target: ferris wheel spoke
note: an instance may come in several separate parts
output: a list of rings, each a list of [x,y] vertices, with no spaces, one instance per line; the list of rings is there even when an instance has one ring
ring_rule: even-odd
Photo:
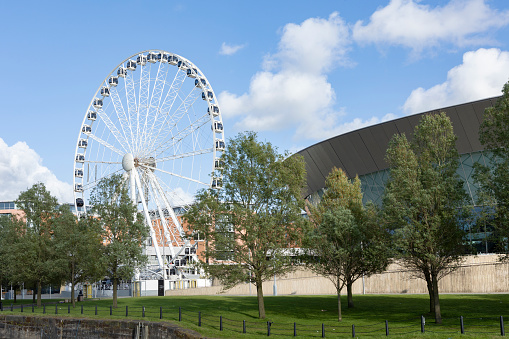
[[[97,113],[111,133],[114,136],[118,143],[124,147],[124,145],[127,145],[127,141],[121,134],[115,125],[111,120],[107,114],[102,110],[99,110]],[[125,148],[123,149],[127,152]],[[92,134],[89,135],[92,136]]]
[[[123,156],[126,152],[122,152],[117,149],[113,146],[108,143],[97,136],[91,133],[88,136],[98,142],[107,148],[116,153]]]
[[[112,100],[112,103],[122,130],[124,138],[127,144],[126,145],[128,149],[132,152],[132,145],[128,142],[133,140],[132,130],[129,125],[130,125],[129,120],[126,114],[121,100],[117,90],[113,85],[110,89],[110,96]],[[130,138],[128,138],[128,132],[126,132],[127,128],[130,132]]]
[[[106,175],[102,175],[98,178],[96,178],[92,181],[88,181],[83,187],[84,191],[91,190],[100,182],[101,178],[102,179],[108,178],[122,171],[122,169],[120,169]]]
[[[177,177],[193,182],[198,183],[205,186],[208,186],[209,184],[198,180],[181,175],[164,170],[158,168],[143,164],[140,164],[140,167],[157,171],[171,175]]]
[[[153,133],[154,137],[153,140],[157,140],[163,129],[166,125],[166,121],[171,118],[170,112],[174,104],[180,90],[186,78],[186,73],[180,69],[178,69],[173,80],[171,85],[163,102],[161,106],[161,114],[162,120],[156,128],[157,132]]]
[[[112,164],[121,164],[121,162],[107,161],[97,161],[89,160],[85,160],[84,163],[95,163]]]
[[[161,186],[157,177],[150,171],[148,171],[149,178],[152,180],[153,186],[158,193],[164,204],[172,221],[175,231],[168,226],[168,229],[172,236],[174,242],[182,246],[182,242],[178,239],[185,239],[185,233],[183,229],[181,224],[176,216],[174,211],[167,198]]]
[[[203,149],[197,150],[190,152],[179,154],[174,155],[161,158],[156,159],[156,163],[164,162],[188,157],[193,157],[197,155],[205,154],[213,152],[213,148],[206,148],[208,149]]]
[[[131,131],[132,152],[133,150],[134,152],[136,145],[135,143],[138,138],[139,132],[139,126],[133,126],[136,121],[138,120],[138,116],[137,105],[135,88],[134,84],[134,80],[132,72],[127,72],[125,79],[125,92],[128,110],[128,115],[129,127]]]
[[[141,183],[140,177],[137,169],[133,168],[131,171],[131,175],[135,174],[134,175],[135,181],[137,187],[139,198],[142,204],[147,226],[149,227],[150,233],[153,243],[154,249],[155,249],[158,262],[160,268],[162,268],[164,265],[159,249],[155,232],[152,226],[152,222],[151,218],[149,214],[148,206],[146,200],[144,196],[144,188]]]
[[[136,144],[138,148],[137,151],[140,152],[142,144],[144,132],[143,132],[146,128],[148,113],[149,104],[150,84],[150,63],[146,66],[141,66],[141,71],[139,88],[139,92],[137,114],[137,122],[138,136]]]
[[[210,122],[210,117],[206,114],[195,121],[188,126],[184,129],[180,131],[169,140],[164,142],[152,150],[158,152],[156,157],[166,152],[170,148],[175,146],[188,136],[198,130],[204,125]]]
[[[165,82],[168,70],[168,67],[165,67],[166,64],[160,63],[158,69],[155,81],[153,87],[149,106],[147,110],[146,125],[144,129],[143,142],[145,149],[150,136],[152,135],[159,116],[160,110],[160,105],[165,85]]]
[[[168,127],[167,133],[171,132],[175,127],[180,120],[187,114],[190,108],[199,97],[200,92],[195,86],[181,103],[169,120],[163,127]],[[150,149],[154,149],[154,145],[155,145],[160,134],[154,135],[151,145]]]

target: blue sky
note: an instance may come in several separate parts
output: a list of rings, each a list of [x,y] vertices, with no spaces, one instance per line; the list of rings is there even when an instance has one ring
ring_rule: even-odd
[[[192,2],[154,1],[0,1],[0,47],[3,63],[0,79],[1,106],[0,111],[0,200],[10,200],[37,181],[43,181],[61,201],[72,201],[73,160],[77,136],[88,105],[98,87],[117,64],[132,54],[149,49],[161,49],[184,56],[198,66],[208,79],[219,99],[227,139],[244,130],[256,130],[262,140],[270,141],[281,150],[296,151],[333,136],[375,123],[431,109],[499,95],[503,84],[509,80],[509,3],[504,0],[423,1],[397,0],[355,2],[343,0],[295,1],[196,1]]]

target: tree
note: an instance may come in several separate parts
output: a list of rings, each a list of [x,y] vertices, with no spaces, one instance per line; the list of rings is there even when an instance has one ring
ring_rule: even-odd
[[[104,248],[102,241],[102,231],[98,223],[94,221],[93,216],[82,216],[79,221],[73,213],[64,204],[59,210],[58,218],[55,219],[55,228],[54,237],[56,250],[65,262],[65,272],[66,280],[71,283],[71,299],[74,308],[75,306],[75,292],[76,284],[88,281],[96,281],[103,277],[105,273],[102,253]]]
[[[316,207],[309,205],[312,223],[316,226],[307,239],[308,250],[311,257],[311,266],[314,271],[329,278],[335,286],[338,299],[338,321],[342,320],[340,295],[343,288],[347,286],[348,304],[349,308],[353,307],[352,285],[359,278],[383,271],[388,265],[390,253],[388,243],[388,233],[381,228],[376,207],[370,203],[365,209],[362,202],[362,193],[359,179],[349,180],[344,171],[334,167],[326,179],[326,191],[320,202]]]
[[[12,245],[16,237],[14,233],[14,226],[11,217],[2,215],[0,217],[0,286],[6,286],[13,282],[12,277],[12,272],[14,272],[15,260],[14,255],[12,252]]]
[[[492,223],[495,228],[494,232],[497,236],[497,240],[502,243],[499,250],[507,254],[509,234],[509,82],[503,86],[503,95],[497,102],[494,107],[490,107],[485,109],[483,122],[481,124],[479,134],[481,143],[484,145],[486,152],[483,154],[488,157],[490,161],[489,165],[478,163],[475,164],[475,179],[480,185],[478,196],[484,200],[477,203],[484,207],[486,198],[491,199],[491,206],[489,206],[494,212]],[[506,254],[505,259],[509,258]]]
[[[38,183],[33,185],[29,190],[21,192],[15,204],[25,213],[23,219],[13,220],[15,228],[13,233],[17,236],[13,239],[12,250],[16,255],[16,269],[13,273],[13,280],[18,282],[28,284],[32,283],[36,285],[37,293],[37,305],[41,307],[41,301],[42,285],[52,283],[60,283],[64,272],[62,259],[55,247],[54,234],[54,220],[57,213],[58,204],[56,198],[52,196],[43,183]]]
[[[394,230],[394,242],[404,266],[414,272],[416,276],[426,281],[430,299],[430,313],[434,313],[436,322],[441,324],[441,315],[438,285],[439,280],[456,268],[464,251],[464,231],[460,226],[464,217],[462,208],[467,202],[462,180],[456,173],[459,163],[459,156],[455,146],[456,137],[450,120],[444,113],[434,115],[425,115],[415,129],[412,142],[408,141],[405,135],[395,135],[390,141],[386,156],[386,160],[390,166],[390,175],[384,195],[383,204],[385,220]]]
[[[201,264],[211,276],[220,280],[226,289],[244,282],[250,282],[256,285],[259,315],[260,319],[265,317],[262,283],[276,276],[284,275],[295,268],[292,261],[292,255],[295,247],[299,246],[308,222],[301,215],[304,205],[302,194],[305,181],[305,167],[303,159],[298,156],[289,157],[279,154],[271,144],[258,141],[255,132],[242,133],[229,141],[228,146],[221,157],[224,167],[215,174],[222,176],[223,189],[202,191],[196,196],[195,203],[183,217],[190,226],[190,233],[201,233],[206,239],[206,249]]]
[[[145,224],[141,214],[137,213],[137,208],[132,202],[129,196],[126,184],[121,175],[113,175],[102,179],[92,191],[91,195],[92,213],[95,218],[88,218],[88,224],[98,223],[103,231],[104,248],[103,253],[104,264],[113,282],[113,307],[117,308],[117,297],[118,281],[133,278],[135,269],[142,267],[148,259],[143,253],[143,243],[149,235],[149,229]]]

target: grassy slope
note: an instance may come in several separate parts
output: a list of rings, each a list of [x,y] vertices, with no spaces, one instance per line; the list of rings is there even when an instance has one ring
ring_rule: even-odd
[[[426,314],[429,308],[427,295],[354,295],[355,308],[351,309],[343,308],[343,322],[337,322],[337,300],[335,296],[271,296],[265,297],[267,320],[257,320],[257,310],[256,297],[207,296],[123,298],[119,300],[119,308],[113,311],[113,316],[109,315],[110,300],[87,301],[83,303],[85,316],[95,317],[95,304],[100,318],[125,318],[125,306],[129,308],[129,317],[141,318],[143,305],[146,309],[145,320],[159,320],[159,309],[163,306],[163,319],[169,321],[178,323],[178,308],[182,308],[182,326],[196,330],[208,337],[251,338],[267,337],[267,321],[272,321],[271,332],[279,338],[293,335],[293,322],[297,323],[298,336],[321,337],[321,325],[325,325],[326,337],[351,337],[353,323],[356,328],[356,334],[360,337],[385,336],[384,322],[388,319],[390,334],[405,338],[423,337],[420,331],[420,315],[426,316],[426,337],[448,338],[459,337],[459,317],[463,315],[467,336],[488,338],[500,336],[499,316],[503,316],[509,324],[509,294],[488,294],[486,295],[441,295],[441,302],[444,325],[440,326],[433,324],[433,318]],[[67,305],[59,304],[59,316],[67,315]],[[72,316],[81,316],[81,306],[71,311]],[[241,334],[243,319],[247,324],[247,334]],[[203,327],[197,327],[199,311],[202,315]],[[50,314],[55,314],[55,306],[48,306],[46,312]],[[219,316],[223,317],[223,331],[219,331]],[[24,311],[31,314],[31,308]],[[346,306],[346,297],[342,302]],[[43,312],[36,309],[36,313]]]

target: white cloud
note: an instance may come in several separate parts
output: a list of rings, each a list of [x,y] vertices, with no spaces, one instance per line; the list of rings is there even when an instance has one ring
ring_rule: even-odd
[[[232,55],[239,51],[240,50],[245,47],[245,44],[241,45],[229,45],[224,42],[223,42],[219,53],[222,55]]]
[[[413,90],[403,106],[405,113],[409,114],[416,113],[466,102],[473,101],[495,96],[500,95],[503,85],[509,80],[509,52],[496,49],[481,49],[468,52],[463,55],[463,63],[449,70],[446,81],[436,85],[428,89],[420,88]]]
[[[25,191],[37,182],[43,182],[48,190],[62,203],[73,202],[72,185],[61,181],[46,167],[42,165],[42,160],[40,156],[24,142],[19,142],[9,147],[0,137],[0,200],[16,200],[21,191]]]
[[[371,15],[369,23],[358,21],[353,28],[353,37],[357,42],[397,45],[408,47],[417,53],[426,48],[437,46],[441,43],[451,43],[458,46],[477,45],[489,41],[490,37],[483,34],[489,30],[507,25],[509,21],[509,11],[498,11],[490,8],[485,0],[452,0],[444,6],[431,7],[412,0],[391,0],[387,6],[379,9]]]
[[[322,139],[335,133],[336,128],[343,113],[334,110],[336,95],[326,76],[327,72],[340,65],[352,65],[347,56],[350,44],[350,38],[348,28],[338,13],[332,13],[328,19],[318,18],[309,18],[299,25],[291,23],[284,27],[277,54],[267,56],[264,63],[264,69],[253,76],[248,93],[237,95],[227,91],[222,92],[219,97],[224,118],[237,118],[235,130],[274,131],[296,127],[296,138]]]

